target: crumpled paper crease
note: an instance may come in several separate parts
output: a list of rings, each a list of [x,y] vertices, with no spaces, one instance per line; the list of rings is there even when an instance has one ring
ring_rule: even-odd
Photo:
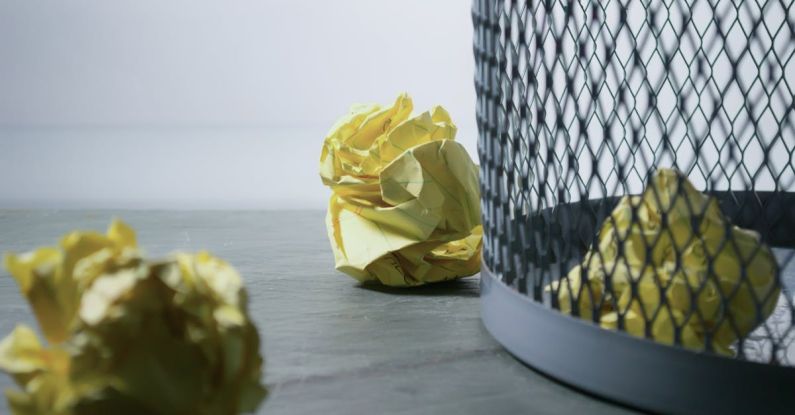
[[[332,189],[326,221],[337,269],[361,281],[376,281],[393,286],[413,286],[475,274],[479,271],[482,231],[480,220],[478,169],[462,145],[454,141],[456,128],[446,110],[439,106],[412,117],[413,103],[406,94],[401,94],[389,108],[374,104],[353,106],[349,114],[338,121],[325,139],[320,162],[320,174],[324,184]]]

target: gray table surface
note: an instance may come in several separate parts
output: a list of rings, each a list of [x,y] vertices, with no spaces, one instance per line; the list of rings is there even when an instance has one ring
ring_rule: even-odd
[[[139,243],[153,257],[174,251],[207,249],[232,263],[243,275],[250,293],[250,312],[263,337],[263,352],[266,359],[265,380],[272,394],[258,412],[269,414],[614,414],[633,412],[580,393],[547,378],[520,364],[493,340],[479,321],[478,278],[406,290],[363,286],[335,270],[324,224],[324,213],[319,211],[248,212],[104,211],[0,211],[0,252],[29,250],[42,245],[55,245],[62,234],[74,229],[104,230],[114,214],[129,223],[138,231]],[[0,271],[0,336],[6,336],[18,322],[36,326],[32,314],[6,270]],[[12,387],[12,381],[4,374],[0,379],[0,390]],[[0,404],[0,414],[8,413],[4,398]]]

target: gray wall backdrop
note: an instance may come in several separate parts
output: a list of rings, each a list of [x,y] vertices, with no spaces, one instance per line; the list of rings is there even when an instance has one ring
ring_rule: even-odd
[[[389,102],[400,90],[413,94],[417,110],[439,103],[448,108],[459,126],[459,138],[475,157],[474,101],[470,3],[464,0],[208,1],[186,0],[90,0],[60,1],[0,0],[0,208],[42,207],[47,208],[324,208],[329,193],[317,176],[317,162],[323,137],[333,122],[354,102]]]

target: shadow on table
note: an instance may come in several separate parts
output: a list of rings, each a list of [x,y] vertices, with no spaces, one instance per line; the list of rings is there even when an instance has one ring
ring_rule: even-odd
[[[479,278],[476,276],[435,283],[414,287],[392,287],[373,282],[359,283],[357,287],[363,289],[388,294],[410,296],[446,296],[475,297],[479,297]]]

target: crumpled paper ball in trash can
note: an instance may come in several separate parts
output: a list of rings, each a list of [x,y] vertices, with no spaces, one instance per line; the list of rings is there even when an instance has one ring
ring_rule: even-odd
[[[6,390],[10,410],[16,415],[147,414],[234,414],[253,411],[265,397],[267,391],[260,382],[263,360],[260,355],[258,331],[248,317],[246,292],[239,274],[229,264],[205,252],[194,254],[179,253],[163,261],[147,261],[137,247],[134,231],[122,222],[114,220],[105,235],[94,232],[74,232],[65,236],[58,247],[46,247],[21,255],[7,255],[6,265],[32,309],[48,344],[43,344],[31,328],[20,325],[0,343],[0,368],[11,375],[20,388]]]
[[[335,124],[325,139],[320,162],[320,173],[323,183],[332,189],[326,221],[337,269],[361,281],[378,281],[389,286],[413,286],[471,275],[479,272],[482,230],[480,216],[478,169],[462,145],[454,141],[456,128],[447,112],[440,106],[412,117],[413,101],[405,94],[401,94],[390,107],[373,104],[352,106],[350,113]]]
[[[749,333],[771,314],[779,297],[780,285],[777,281],[777,263],[770,248],[761,242],[757,232],[733,226],[720,210],[716,199],[699,193],[682,173],[673,169],[660,169],[653,176],[650,184],[640,196],[624,196],[603,223],[598,235],[598,245],[587,252],[581,264],[574,266],[563,280],[548,285],[546,290],[555,293],[561,311],[573,315],[575,308],[581,318],[598,321],[604,328],[617,329],[622,319],[624,331],[638,337],[646,337],[647,330],[654,340],[667,344],[674,344],[677,329],[683,346],[697,350],[705,349],[709,337],[713,351],[731,356],[733,342]]]

